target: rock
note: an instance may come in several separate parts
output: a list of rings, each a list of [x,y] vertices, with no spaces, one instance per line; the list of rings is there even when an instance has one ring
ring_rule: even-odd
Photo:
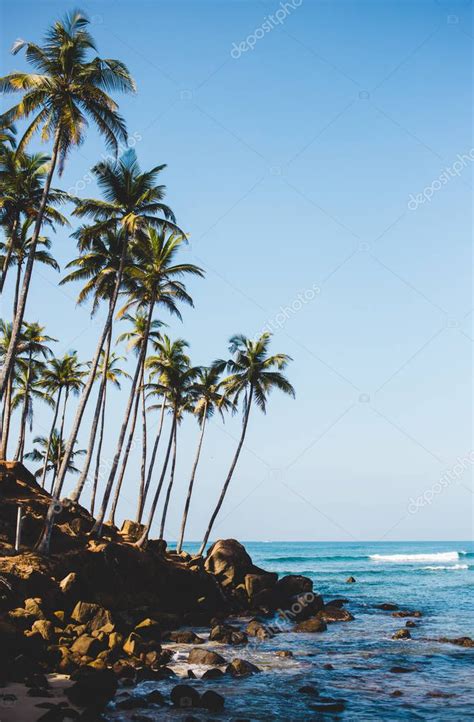
[[[188,663],[193,664],[200,664],[209,666],[222,665],[226,663],[226,660],[220,655],[210,650],[203,649],[197,648],[193,648],[190,652],[188,656]]]
[[[346,583],[355,583],[356,581],[356,579],[352,576],[351,576],[346,579]]]
[[[226,669],[226,673],[234,677],[244,677],[261,671],[260,669],[251,663],[246,660],[236,658],[228,665]]]
[[[113,632],[109,635],[108,642],[108,646],[110,650],[118,649],[122,648],[124,640],[123,635],[117,632]]]
[[[124,660],[120,660],[113,664],[113,670],[115,674],[118,679],[134,679],[136,672],[133,666],[128,663],[129,662]]]
[[[269,574],[253,565],[252,561],[245,549],[240,543],[233,539],[228,539],[215,542],[208,551],[204,564],[205,571],[215,575],[222,587],[236,586],[243,583],[247,574],[261,575]]]
[[[413,668],[408,668],[401,666],[395,666],[389,669],[390,673],[399,674],[410,673],[415,671],[415,669]]]
[[[285,609],[278,610],[278,619],[288,622],[297,621],[303,621],[314,616],[320,611],[324,609],[324,603],[321,596],[312,592],[306,592],[292,597],[286,601]]]
[[[432,698],[451,698],[455,696],[454,694],[436,690],[426,692],[426,696]]]
[[[341,608],[350,601],[349,599],[345,598],[335,598],[335,599],[328,601],[325,605],[325,607],[332,607]]]
[[[216,642],[234,645],[246,644],[248,642],[248,638],[247,634],[229,625],[219,624],[212,627],[210,632],[209,639]]]
[[[470,648],[474,647],[474,641],[472,638],[465,636],[467,637],[452,638],[442,637],[435,640],[444,643],[448,643],[459,646],[463,647]]]
[[[206,641],[193,632],[191,631],[174,631],[176,632],[171,632],[166,635],[166,640],[176,643],[185,644],[201,644]]]
[[[148,641],[152,641],[157,643],[161,643],[161,627],[158,621],[150,618],[146,618],[139,623],[135,627],[135,632],[140,635],[141,638]]]
[[[280,598],[286,599],[313,591],[313,583],[310,578],[300,575],[287,575],[278,580],[276,587],[276,591]]]
[[[327,628],[325,621],[317,617],[313,617],[309,619],[299,623],[294,627],[294,632],[303,633],[317,633],[325,631]]]
[[[89,709],[102,710],[106,705],[115,695],[117,688],[117,681],[113,671],[107,669],[103,670],[99,670],[88,667],[81,667],[78,671],[71,675],[71,679],[76,683],[72,686],[65,689],[65,693],[71,703],[81,707],[85,707]]]
[[[34,622],[31,629],[32,633],[40,635],[44,640],[49,642],[53,641],[55,637],[54,626],[51,622],[45,619],[39,619]]]
[[[97,604],[79,601],[75,606],[71,615],[71,619],[82,624],[86,624],[89,631],[97,630],[107,625],[112,626],[112,628],[107,631],[113,631],[113,622],[112,616],[110,612]]]
[[[275,653],[276,656],[283,658],[291,658],[295,655],[292,654],[294,653],[289,650],[277,650]]]
[[[329,670],[333,670],[334,668],[334,666],[330,663],[326,663],[323,665],[323,669]]]
[[[172,690],[170,696],[172,704],[176,707],[185,708],[198,707],[200,702],[200,695],[194,688],[188,685],[177,685]]]
[[[405,627],[409,628],[413,628],[417,626],[415,622],[411,620],[409,620],[405,623]]]
[[[268,639],[274,636],[273,632],[262,624],[256,619],[252,619],[248,624],[246,628],[246,632],[251,636],[258,638],[259,640],[263,640]]]
[[[194,673],[191,669],[188,669],[187,672],[187,677],[191,679],[196,679],[196,675]]]
[[[42,608],[43,602],[42,598],[29,598],[24,600],[24,607],[27,613],[32,615],[37,619],[46,619],[47,616]]]
[[[391,603],[383,603],[376,605],[376,608],[387,611],[395,611],[399,609],[398,605]]]
[[[217,679],[223,676],[224,673],[220,669],[216,668],[211,668],[213,669],[206,670],[202,676],[201,675],[201,679]]]
[[[265,590],[272,589],[275,585],[278,579],[278,575],[275,573],[269,573],[267,572],[263,574],[246,574],[244,578],[244,583],[247,594],[250,600],[251,600],[257,595]]]
[[[300,694],[305,694],[315,696],[319,696],[319,692],[315,686],[311,685],[305,685],[303,686],[297,690]]]
[[[401,611],[393,611],[392,616],[397,618],[414,617],[418,618],[422,617],[422,612],[417,610],[413,611],[403,610],[399,610]]]
[[[98,639],[85,634],[77,638],[70,648],[71,652],[79,654],[81,656],[86,656],[94,658],[104,649],[105,645]]]
[[[164,705],[165,703],[165,699],[160,691],[155,689],[148,693],[145,698],[146,700],[149,704],[153,704]]]
[[[123,644],[123,651],[130,656],[139,656],[143,652],[147,651],[147,645],[145,641],[139,635],[132,631],[128,636]]]
[[[214,691],[210,690],[203,693],[200,702],[201,706],[207,709],[212,712],[218,712],[222,710],[225,704],[225,700],[223,696]]]
[[[403,691],[396,689],[398,690],[394,690],[391,694],[391,696],[396,697],[403,696]]]
[[[411,635],[408,629],[404,628],[398,630],[392,635],[392,639],[411,639]]]
[[[75,572],[71,572],[59,582],[59,587],[64,594],[72,592],[79,587],[79,583],[78,576]]]
[[[121,535],[127,538],[128,541],[137,541],[142,535],[145,529],[144,525],[134,521],[130,520],[125,520],[122,525],[120,532]]]
[[[340,712],[344,711],[346,705],[345,701],[341,699],[323,698],[319,698],[317,703],[311,705],[311,709],[315,711],[322,712]]]
[[[317,616],[321,619],[328,623],[345,622],[354,620],[353,615],[346,610],[334,607],[326,606],[323,611],[318,612]]]
[[[142,697],[135,697],[131,696],[120,701],[116,705],[117,709],[129,710],[146,707],[148,702]]]

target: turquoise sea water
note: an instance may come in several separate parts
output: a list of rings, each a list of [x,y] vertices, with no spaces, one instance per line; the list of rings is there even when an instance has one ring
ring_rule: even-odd
[[[323,634],[297,634],[286,631],[263,643],[254,643],[244,648],[215,647],[225,658],[244,657],[258,665],[264,672],[244,680],[191,681],[201,692],[211,687],[226,697],[225,713],[213,715],[193,709],[196,719],[249,720],[459,720],[474,719],[473,661],[474,650],[434,641],[438,637],[474,636],[473,604],[474,546],[472,542],[369,542],[365,543],[249,542],[244,545],[257,565],[280,574],[303,574],[309,576],[326,601],[336,597],[347,597],[346,608],[356,617],[353,621],[329,625]],[[423,614],[411,631],[412,640],[391,640],[392,633],[405,626],[405,619],[398,619],[374,606],[383,602],[393,602],[403,609],[420,610]],[[344,713],[322,713],[314,709],[317,698],[298,693],[299,687],[311,684],[317,688],[321,697],[343,699],[346,704]],[[178,646],[172,665],[177,673],[186,674],[189,667],[186,662],[188,648]],[[165,694],[178,680],[145,684],[137,691],[144,692],[158,686]],[[155,719],[184,719],[186,712],[157,711]],[[293,651],[293,659],[280,659],[273,652],[284,649]],[[390,672],[394,666],[412,670],[404,674]],[[349,574],[356,578],[356,584],[346,584]],[[194,666],[193,670],[197,677],[205,670]]]

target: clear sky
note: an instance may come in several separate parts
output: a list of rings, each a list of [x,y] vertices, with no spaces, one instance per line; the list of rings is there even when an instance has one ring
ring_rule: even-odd
[[[462,461],[471,451],[471,195],[472,173],[471,103],[472,99],[470,2],[431,1],[235,2],[113,1],[80,3],[90,16],[100,55],[123,59],[137,81],[137,96],[118,98],[143,169],[165,161],[169,203],[192,240],[184,257],[206,269],[207,278],[189,283],[196,309],[184,309],[184,324],[171,321],[169,333],[189,339],[194,363],[206,363],[225,354],[228,336],[238,332],[252,336],[269,324],[275,331],[272,347],[294,357],[287,372],[296,389],[297,400],[274,394],[265,417],[256,410],[251,418],[247,443],[214,534],[256,540],[466,539],[472,535],[472,461]],[[76,287],[57,287],[58,274],[37,269],[26,318],[46,322],[48,332],[59,339],[56,354],[75,348],[84,359],[91,356],[98,331],[86,308],[75,308]],[[238,418],[213,422],[206,439],[189,526],[189,537],[200,539],[226,473],[240,431]],[[45,27],[74,4],[1,0],[1,73],[24,67],[24,58],[8,54],[17,37],[38,41]],[[106,148],[92,129],[84,145],[70,156],[63,177],[54,184],[86,196],[98,194],[87,173]],[[177,479],[169,517],[168,539],[176,536],[197,437],[197,424],[189,418],[180,431]],[[126,391],[110,393],[105,455],[112,456]],[[120,517],[134,515],[139,467],[139,447],[130,460]],[[54,253],[63,267],[76,253],[66,230],[54,237]],[[36,409],[34,433],[45,433],[50,424],[50,410]],[[1,312],[8,317],[12,292],[9,285]],[[86,443],[85,423],[80,437],[81,447]],[[447,470],[452,478],[439,484]]]

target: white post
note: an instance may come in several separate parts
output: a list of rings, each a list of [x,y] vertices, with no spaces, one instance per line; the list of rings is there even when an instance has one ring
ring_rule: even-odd
[[[22,507],[19,505],[17,509],[16,535],[15,544],[15,551],[19,552],[20,548],[21,538],[22,514]]]

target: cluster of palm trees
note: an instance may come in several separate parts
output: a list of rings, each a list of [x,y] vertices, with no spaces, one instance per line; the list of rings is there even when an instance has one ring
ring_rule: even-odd
[[[140,437],[140,470],[136,475],[137,501],[135,520],[143,526],[137,546],[144,546],[161,501],[160,538],[164,538],[166,521],[175,478],[180,422],[187,413],[194,414],[200,428],[183,513],[177,550],[181,552],[208,418],[242,409],[242,431],[232,462],[200,548],[204,551],[230,482],[246,436],[250,411],[254,403],[265,412],[268,394],[274,387],[293,396],[293,388],[282,373],[290,358],[283,354],[269,355],[269,333],[255,340],[236,335],[230,341],[231,360],[218,360],[206,367],[192,365],[184,339],[172,339],[163,332],[162,310],[181,319],[181,305],[194,305],[184,283],[188,277],[205,275],[199,266],[179,260],[187,238],[165,200],[165,187],[159,181],[165,164],[143,172],[133,149],[97,164],[92,170],[102,198],[75,198],[52,186],[55,173],[61,174],[69,153],[83,142],[88,124],[94,124],[114,153],[127,138],[125,123],[110,92],[134,92],[135,84],[123,62],[98,57],[85,14],[76,11],[50,27],[42,45],[17,40],[12,52],[24,51],[33,73],[14,72],[0,79],[2,93],[23,93],[20,101],[0,116],[0,226],[4,234],[0,247],[1,293],[7,284],[12,287],[11,322],[2,320],[0,390],[2,404],[1,459],[11,458],[9,443],[12,413],[18,416],[19,435],[13,459],[40,462],[37,474],[43,487],[48,482],[53,499],[59,499],[72,472],[79,476],[68,498],[78,504],[87,485],[91,490],[91,513],[96,517],[92,533],[101,535],[104,523],[114,523],[130,453]],[[71,235],[77,244],[78,256],[67,264],[67,273],[59,283],[81,283],[78,304],[91,304],[91,313],[106,308],[92,360],[81,362],[74,351],[56,359],[50,347],[54,341],[40,324],[26,321],[25,314],[34,269],[41,263],[60,270],[50,251],[51,239],[42,233],[71,223],[57,208],[66,203],[73,207],[69,216],[80,223]],[[110,385],[120,388],[123,381],[129,381],[123,418],[118,428],[113,457],[104,464],[103,445]],[[52,407],[49,434],[34,437],[35,448],[26,454],[27,431],[33,420],[33,405],[40,402]],[[51,156],[27,153],[28,144],[37,130],[52,147]],[[92,420],[85,449],[76,449],[87,404],[93,404]],[[50,512],[37,550],[48,553],[54,520],[54,512]],[[116,342],[125,344],[134,364],[131,376],[120,366],[124,358],[112,350]],[[74,395],[78,400],[70,425],[67,413]],[[18,142],[15,125],[20,121],[27,126]],[[129,327],[115,339],[118,323]],[[150,418],[156,421],[156,431],[151,431]],[[162,438],[169,419],[167,438]]]

